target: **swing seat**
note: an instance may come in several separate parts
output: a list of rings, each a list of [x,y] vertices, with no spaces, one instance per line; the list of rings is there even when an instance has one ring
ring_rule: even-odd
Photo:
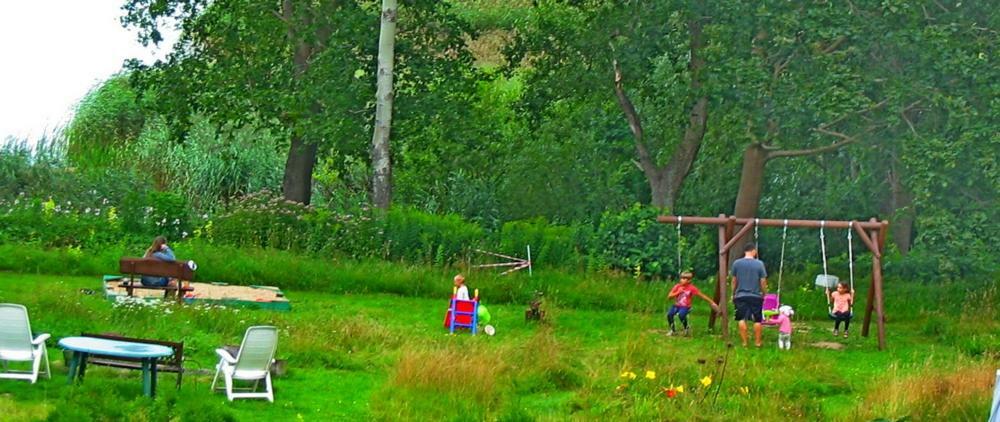
[[[767,294],[764,298],[762,307],[764,319],[763,323],[769,325],[776,325],[779,313],[778,310],[780,306],[779,298],[777,294]]]
[[[839,279],[837,276],[826,274],[828,275],[820,274],[815,277],[815,286],[821,287],[832,290],[836,288],[839,283]]]
[[[834,315],[834,314],[831,309],[831,311],[828,311],[828,315],[831,320],[836,318]],[[848,317],[849,319],[853,319],[854,315],[853,310],[851,310]]]

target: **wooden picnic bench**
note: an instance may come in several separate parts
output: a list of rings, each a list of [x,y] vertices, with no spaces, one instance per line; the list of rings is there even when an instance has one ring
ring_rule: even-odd
[[[123,282],[123,286],[126,290],[128,296],[133,296],[133,289],[164,290],[164,298],[168,298],[171,294],[175,294],[177,302],[182,304],[184,293],[195,290],[188,285],[194,279],[194,271],[185,262],[177,261],[164,261],[153,258],[138,258],[124,257],[119,260],[119,271],[124,274],[130,274],[128,282]],[[174,278],[178,280],[175,286],[142,286],[140,276],[149,276]]]
[[[169,372],[177,374],[176,387],[181,388],[183,372],[183,342],[175,342],[159,340],[124,337],[114,333],[95,334],[91,333],[83,333],[80,337],[86,337],[135,343],[161,345],[171,348],[174,352],[172,356],[159,360],[156,368],[157,372]],[[142,370],[142,360],[137,358],[102,355],[92,353],[87,355],[86,364],[138,370]]]

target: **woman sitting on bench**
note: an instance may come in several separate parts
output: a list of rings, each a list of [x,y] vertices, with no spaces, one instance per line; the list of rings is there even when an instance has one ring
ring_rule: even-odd
[[[151,258],[171,262],[176,260],[172,251],[166,243],[167,241],[164,236],[157,236],[153,241],[152,245],[145,252],[144,258]],[[141,285],[152,287],[162,287],[176,285],[166,277],[141,276]]]

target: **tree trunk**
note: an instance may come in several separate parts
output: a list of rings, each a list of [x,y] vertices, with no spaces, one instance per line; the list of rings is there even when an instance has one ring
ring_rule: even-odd
[[[305,204],[309,204],[311,200],[312,186],[312,172],[316,162],[318,148],[316,144],[305,139],[300,135],[293,134],[290,141],[290,146],[286,162],[282,187],[284,199]],[[287,36],[289,41],[294,47],[292,60],[294,68],[293,78],[300,80],[309,68],[309,59],[314,51],[314,47],[295,32],[295,12],[292,0],[283,0],[282,5],[282,17],[287,26]],[[309,19],[304,19],[303,27],[307,28],[311,25]],[[318,113],[318,104],[313,104],[312,111]]]
[[[672,210],[674,205],[676,195],[672,190],[667,178],[667,173],[666,169],[660,168],[654,166],[648,169],[644,169],[644,173],[646,177],[651,190],[651,205],[660,209]]]
[[[734,216],[745,218],[756,217],[763,188],[766,163],[769,158],[767,150],[759,143],[749,144],[744,152],[739,188],[734,209]]]
[[[383,0],[382,7],[378,60],[375,125],[372,143],[372,164],[373,168],[372,195],[374,206],[383,209],[388,209],[391,201],[391,191],[392,185],[391,174],[390,135],[391,128],[393,97],[394,40],[396,31],[397,5],[397,0]]]
[[[300,136],[293,136],[286,161],[283,183],[284,199],[309,205],[311,198],[311,188],[312,172],[316,161],[318,148],[316,144],[304,141]]]
[[[890,186],[890,205],[889,210],[892,216],[892,228],[891,232],[893,240],[902,256],[906,256],[912,247],[912,239],[915,214],[912,202],[913,198],[911,193],[904,186],[901,179],[902,177],[898,170],[898,166],[894,163],[888,172],[887,176],[887,180]]]

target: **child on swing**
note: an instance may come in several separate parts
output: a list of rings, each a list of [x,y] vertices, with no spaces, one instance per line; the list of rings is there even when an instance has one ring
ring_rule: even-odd
[[[855,291],[851,290],[846,282],[842,281],[838,283],[836,290],[832,293],[828,291],[829,297],[832,304],[832,312],[831,316],[835,322],[833,330],[833,336],[838,336],[841,322],[845,323],[844,324],[843,338],[848,338],[848,333],[850,322],[852,317],[851,308],[853,305],[854,295]]]
[[[667,335],[672,336],[676,334],[674,321],[674,317],[678,316],[683,326],[685,336],[689,336],[690,332],[687,317],[692,305],[692,298],[696,295],[709,303],[713,310],[718,312],[718,306],[712,299],[700,292],[698,288],[691,283],[693,275],[691,272],[683,272],[680,276],[680,282],[673,287],[668,295],[668,299],[675,299],[675,304],[668,310],[667,317],[670,329]]]

